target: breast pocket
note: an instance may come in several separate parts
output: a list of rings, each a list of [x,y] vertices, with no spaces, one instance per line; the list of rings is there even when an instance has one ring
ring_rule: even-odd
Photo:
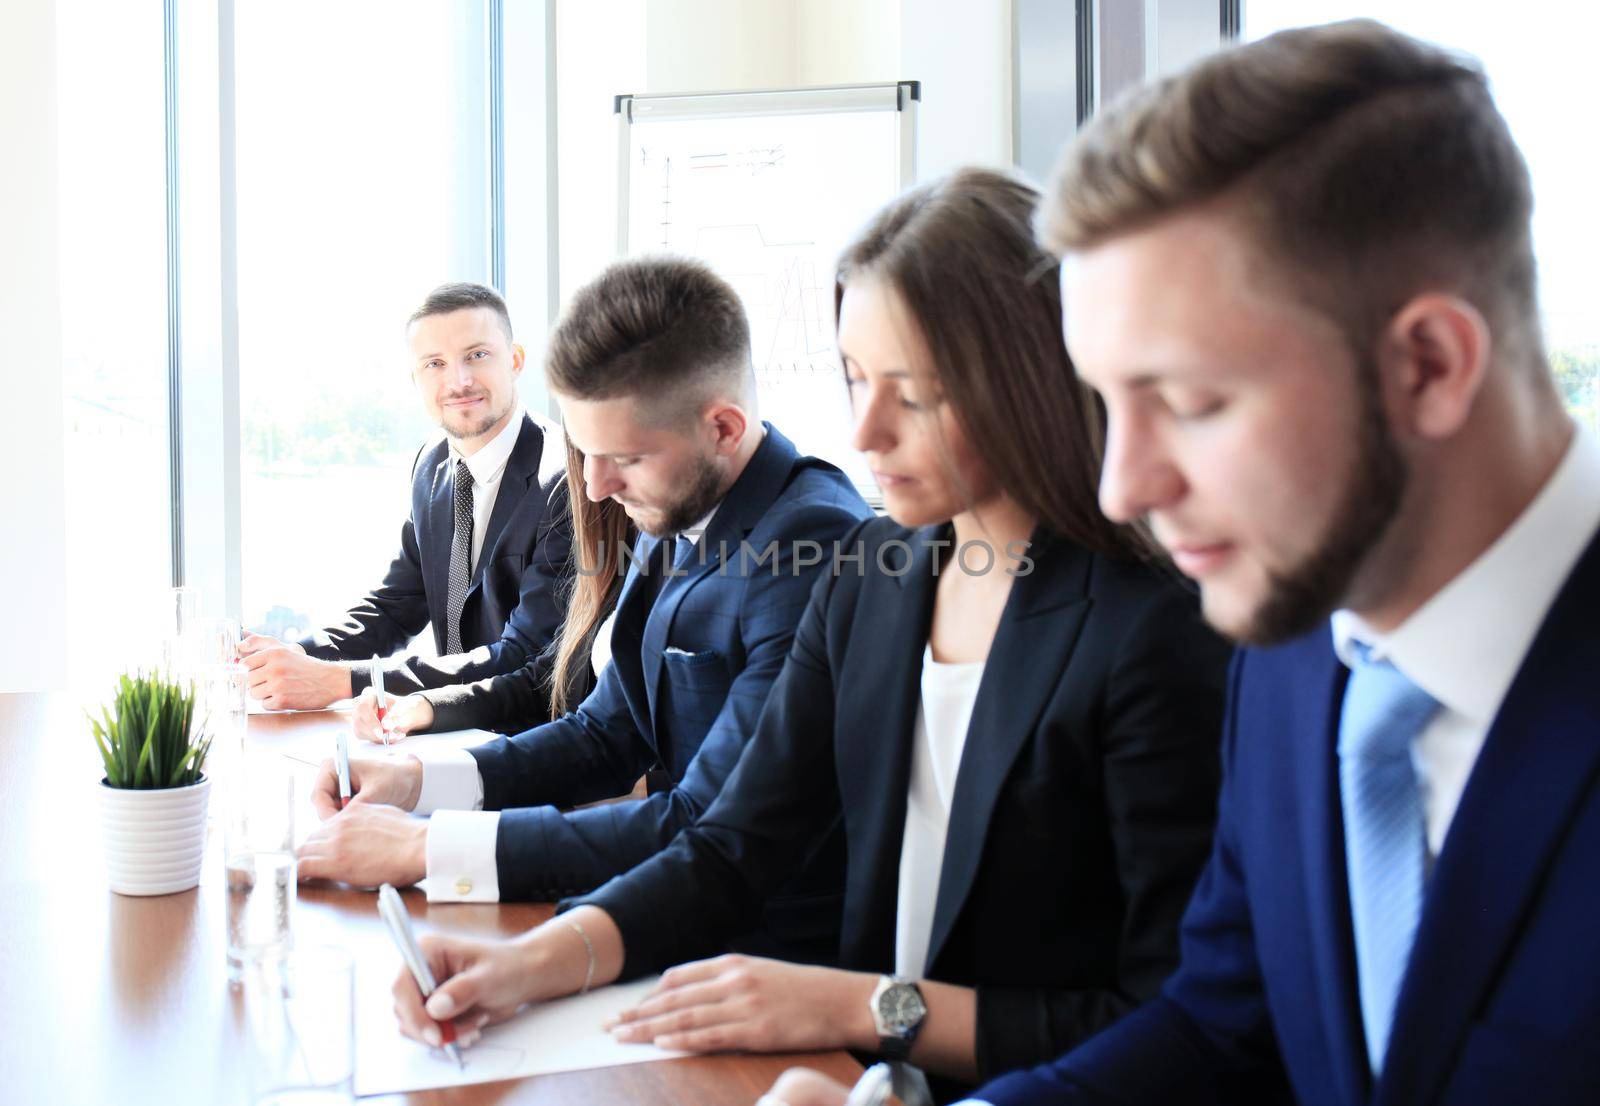
[[[1600,1054],[1593,1046],[1592,1024],[1577,1034],[1556,1036],[1522,1026],[1493,1025],[1481,1022],[1471,1025],[1442,1101],[1572,1103],[1594,1101],[1595,1087],[1600,1084]]]
[[[671,700],[670,706],[677,714],[698,715],[713,715],[718,711],[730,688],[733,675],[725,658],[715,650],[691,652],[668,646],[662,653],[665,681]]]
[[[509,597],[513,605],[520,592],[521,578],[527,561],[526,554],[504,554],[496,557],[489,564],[485,582],[496,596]]]

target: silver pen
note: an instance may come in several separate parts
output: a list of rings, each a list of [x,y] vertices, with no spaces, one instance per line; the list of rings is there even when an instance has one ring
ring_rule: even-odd
[[[883,1106],[888,1102],[893,1090],[892,1070],[889,1064],[880,1062],[868,1068],[852,1089],[846,1100],[845,1106]]]
[[[390,742],[388,729],[384,725],[385,706],[384,702],[383,671],[380,656],[374,655],[369,662],[369,680],[376,697],[376,712],[382,743],[387,746]]]
[[[399,894],[392,885],[384,883],[378,891],[378,906],[380,915],[386,924],[424,1000],[432,994],[437,985],[417,942],[411,924],[409,914]],[[455,1041],[456,1033],[453,1022],[446,1021],[441,1024],[443,1049],[457,1064],[459,1068],[464,1068],[464,1063]]]

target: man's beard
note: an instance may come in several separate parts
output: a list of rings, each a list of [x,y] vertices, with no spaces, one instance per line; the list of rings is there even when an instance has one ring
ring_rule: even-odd
[[[498,412],[487,411],[477,419],[463,425],[453,426],[447,418],[440,421],[448,437],[456,441],[460,441],[480,437],[486,433],[512,410],[515,401],[514,397],[508,397],[506,402]]]
[[[693,466],[683,477],[684,492],[675,500],[657,509],[660,521],[652,525],[639,524],[651,536],[660,537],[679,533],[694,525],[713,509],[721,497],[722,472],[711,459],[698,455],[693,462]]]
[[[1301,563],[1283,572],[1269,572],[1269,591],[1236,638],[1252,645],[1272,645],[1309,633],[1344,603],[1355,577],[1374,545],[1382,538],[1398,512],[1409,479],[1406,464],[1389,431],[1380,396],[1375,365],[1362,365],[1358,380],[1363,392],[1356,458],[1344,498],[1310,554]]]

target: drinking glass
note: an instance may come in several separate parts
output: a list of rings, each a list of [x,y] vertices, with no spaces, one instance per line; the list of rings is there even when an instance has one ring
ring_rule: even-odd
[[[251,1100],[258,1106],[348,1106],[353,1100],[354,1036],[354,964],[348,952],[331,946],[313,946],[277,960],[254,963],[241,979],[246,1017]]]
[[[253,965],[287,956],[292,944],[291,919],[296,898],[296,860],[294,850],[294,779],[284,768],[282,758],[244,756],[231,773],[225,831],[227,955],[230,979],[238,982]]]
[[[248,720],[247,685],[249,672],[242,663],[212,665],[201,688],[197,722],[210,735],[211,745],[204,769],[213,780],[214,787],[221,785],[231,788],[243,776]]]
[[[183,679],[195,679],[199,648],[198,635],[202,602],[201,589],[193,586],[181,586],[168,589],[160,622],[164,665],[169,672]]]

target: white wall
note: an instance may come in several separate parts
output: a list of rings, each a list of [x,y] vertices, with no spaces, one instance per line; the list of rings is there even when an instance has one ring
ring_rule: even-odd
[[[57,688],[64,684],[66,667],[64,471],[62,445],[64,431],[57,242],[57,145],[54,9],[50,3],[5,4],[0,20],[0,183],[0,330],[7,350],[0,363],[0,393],[8,398],[0,408],[0,462],[5,473],[0,510],[5,521],[0,547],[0,587],[4,594],[4,625],[0,632],[0,692]],[[115,586],[115,545],[107,535],[105,586]],[[74,628],[80,636],[91,628]]]
[[[803,83],[797,78],[798,52],[797,24],[803,19],[794,0],[651,0],[646,11],[646,88],[639,90],[653,93],[700,92],[788,87]]]
[[[919,75],[905,72],[902,51],[902,0],[629,0],[597,4],[581,0],[557,0],[557,45],[560,297],[562,302],[615,257],[617,217],[617,129],[611,101],[616,94],[723,91],[890,81]],[[946,86],[959,81],[963,90],[945,94],[954,100],[981,81],[957,51],[943,51],[939,57],[918,60],[924,70],[940,72]],[[1009,58],[1009,25],[989,27],[996,0],[982,0],[986,38],[1004,43]],[[934,126],[948,147],[961,148],[963,120]],[[976,154],[980,161],[991,153],[987,144]],[[1009,69],[1003,96],[1009,104]]]
[[[605,266],[616,254],[617,214],[617,125],[612,106],[614,95],[645,92],[646,25],[645,0],[558,0],[556,33],[560,303],[564,304],[575,290]]]
[[[964,165],[1010,166],[1013,162],[1011,0],[904,0],[900,7],[900,79],[923,82],[917,176],[924,180]]]

